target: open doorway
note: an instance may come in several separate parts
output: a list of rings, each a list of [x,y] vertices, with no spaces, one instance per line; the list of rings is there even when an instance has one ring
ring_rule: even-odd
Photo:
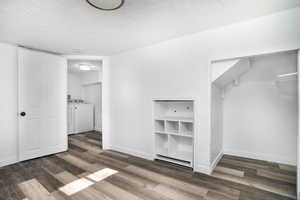
[[[297,193],[297,167],[298,109],[298,51],[287,51],[275,53],[218,61],[212,63],[211,89],[212,93],[211,100],[212,109],[211,116],[212,125],[211,136],[212,145],[211,149],[212,163],[218,166],[212,174],[220,177],[220,170],[238,169],[239,174],[232,177],[244,184],[250,183],[255,179],[257,188],[268,191],[276,191],[275,193],[286,197],[296,199]]]
[[[67,96],[68,100],[68,126],[69,146],[79,149],[87,150],[99,148],[102,148],[102,60],[68,59],[68,92]]]

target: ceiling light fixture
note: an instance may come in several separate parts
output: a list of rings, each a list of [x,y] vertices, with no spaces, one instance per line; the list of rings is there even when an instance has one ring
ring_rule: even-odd
[[[77,64],[76,67],[81,71],[97,71],[97,66],[87,63],[79,63],[81,64]]]
[[[120,8],[124,5],[125,1],[126,0],[86,0],[87,2],[88,3],[95,8],[100,10],[109,11],[116,10]]]
[[[90,71],[92,67],[90,65],[80,64],[79,67],[80,70],[83,71]]]

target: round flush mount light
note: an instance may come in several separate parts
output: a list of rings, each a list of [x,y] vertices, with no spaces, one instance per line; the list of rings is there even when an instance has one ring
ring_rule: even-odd
[[[95,8],[106,11],[110,11],[119,9],[120,8],[124,5],[125,1],[126,0],[86,0],[87,2],[88,3]]]

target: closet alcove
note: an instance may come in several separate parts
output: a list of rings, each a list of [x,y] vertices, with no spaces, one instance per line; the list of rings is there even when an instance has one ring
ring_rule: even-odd
[[[217,161],[221,155],[226,154],[280,163],[292,165],[297,165],[297,146],[298,124],[298,74],[297,67],[298,51],[282,52],[220,61],[212,62],[211,87],[211,139],[212,143],[211,150],[211,162]]]

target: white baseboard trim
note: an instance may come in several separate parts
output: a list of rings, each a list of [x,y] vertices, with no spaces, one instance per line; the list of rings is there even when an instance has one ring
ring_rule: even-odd
[[[212,163],[210,167],[210,175],[216,167],[220,160],[222,159],[223,155],[223,151],[221,151],[217,156],[213,162]]]
[[[1,167],[17,163],[18,161],[18,160],[17,156],[12,156],[8,157],[4,159],[0,160],[0,167]]]
[[[218,163],[221,159],[223,155],[223,151],[221,151],[215,159],[210,166],[202,165],[195,165],[194,167],[194,171],[205,174],[210,175],[211,175],[213,171],[217,165]]]
[[[142,158],[149,160],[153,160],[153,156],[150,154],[143,152],[138,151],[131,149],[123,147],[115,146],[116,145],[111,145],[110,144],[109,149],[117,151],[131,155]]]
[[[243,157],[252,159],[263,160],[271,162],[273,162],[285,164],[296,166],[297,164],[297,162],[292,158],[280,156],[268,154],[263,154],[250,152],[231,150],[224,150],[223,154],[227,154],[229,155]]]
[[[205,165],[198,165],[200,164],[194,166],[194,171],[197,172],[205,174],[210,175],[211,171],[210,173],[210,167]]]

